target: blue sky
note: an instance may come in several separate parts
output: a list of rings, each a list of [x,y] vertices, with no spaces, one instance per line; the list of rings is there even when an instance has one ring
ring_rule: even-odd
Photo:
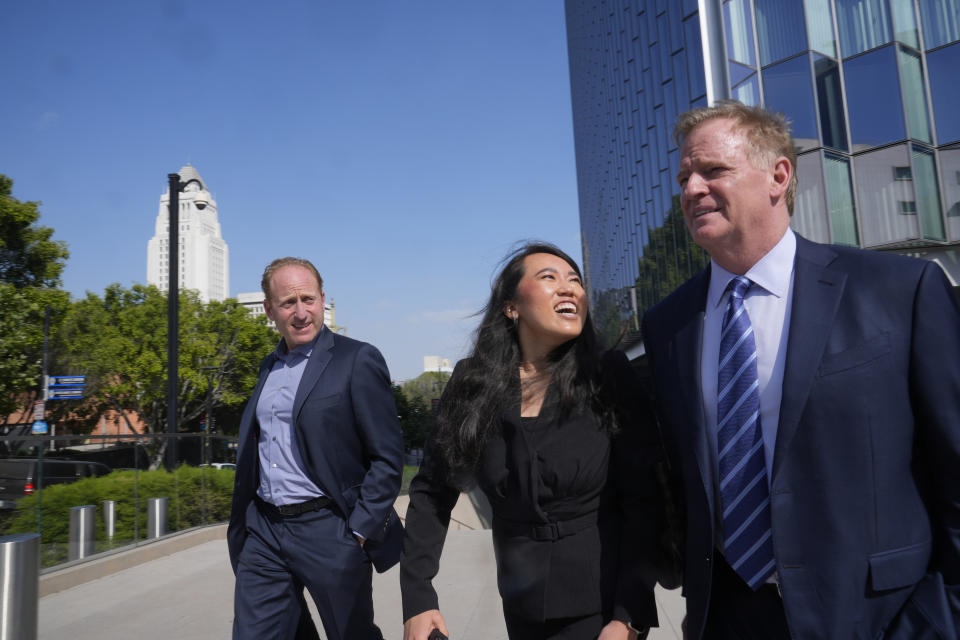
[[[145,282],[146,254],[167,175],[189,162],[197,168],[217,200],[223,235],[230,248],[230,294],[256,290],[264,264],[283,254],[312,259],[325,278],[327,296],[336,302],[337,320],[352,336],[380,346],[397,380],[420,374],[423,355],[464,356],[496,264],[518,239],[537,238],[553,241],[580,260],[579,228],[563,4],[544,0],[529,2],[370,1],[357,4],[310,0],[189,2],[119,0],[79,3],[33,0],[5,6],[0,32],[4,100],[0,100],[0,172],[13,178],[16,198],[42,201],[41,218],[71,250],[63,284],[76,298],[112,283]]]

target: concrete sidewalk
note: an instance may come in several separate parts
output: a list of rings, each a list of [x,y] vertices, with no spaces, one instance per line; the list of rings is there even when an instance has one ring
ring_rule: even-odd
[[[124,639],[148,640],[229,638],[231,632],[233,579],[224,537],[226,526],[175,536],[156,545],[167,545],[172,552],[163,556],[161,547],[146,546],[42,576],[39,610],[39,639],[101,640]],[[440,597],[440,605],[454,640],[507,640],[497,587],[490,531],[482,529],[482,514],[476,515],[466,495],[454,514],[456,520],[447,537],[440,572],[434,582]],[[387,640],[402,640],[402,617],[397,566],[384,574],[374,574],[374,592],[376,620]],[[659,591],[657,595],[661,627],[649,635],[656,640],[679,639],[684,606],[678,592]],[[147,553],[147,561],[138,563],[138,556]],[[398,504],[398,511],[405,512],[405,504]],[[190,547],[190,538],[199,542]]]

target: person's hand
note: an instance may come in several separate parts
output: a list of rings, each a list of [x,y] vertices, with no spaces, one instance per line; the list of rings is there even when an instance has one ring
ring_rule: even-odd
[[[448,637],[449,635],[444,619],[439,610],[434,609],[425,611],[410,618],[404,622],[404,640],[427,640],[431,632],[436,628]]]
[[[636,640],[638,636],[636,632],[630,629],[624,622],[617,620],[613,620],[605,625],[598,637],[597,640]]]

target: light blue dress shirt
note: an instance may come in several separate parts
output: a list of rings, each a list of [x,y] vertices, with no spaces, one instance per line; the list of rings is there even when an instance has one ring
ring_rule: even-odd
[[[268,375],[258,401],[256,414],[260,429],[258,444],[260,471],[260,482],[257,494],[262,500],[278,506],[299,503],[325,495],[303,471],[304,466],[297,447],[292,415],[295,396],[314,345],[316,341],[298,347],[289,352],[282,339],[276,350],[276,360]],[[324,326],[320,333],[327,330]]]

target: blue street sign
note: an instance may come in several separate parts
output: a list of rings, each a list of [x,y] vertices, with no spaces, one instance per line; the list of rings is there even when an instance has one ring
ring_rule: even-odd
[[[80,386],[64,387],[51,387],[48,390],[48,400],[61,399],[79,399],[83,398],[84,387]]]
[[[67,385],[77,385],[84,386],[86,376],[50,376],[50,386]]]
[[[48,426],[46,422],[42,420],[38,420],[33,422],[31,432],[34,435],[46,435],[48,432]]]

